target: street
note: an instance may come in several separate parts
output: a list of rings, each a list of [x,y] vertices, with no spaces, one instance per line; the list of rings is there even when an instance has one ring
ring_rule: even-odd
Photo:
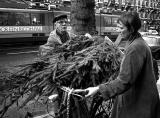
[[[10,47],[6,48],[0,49],[0,67],[11,66],[13,66],[26,63],[33,61],[37,56],[38,50],[38,46],[29,46],[25,47],[14,47],[8,48]]]

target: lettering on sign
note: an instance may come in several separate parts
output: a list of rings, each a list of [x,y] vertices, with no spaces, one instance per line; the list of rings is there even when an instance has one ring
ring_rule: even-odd
[[[37,31],[35,32],[39,31],[42,31],[42,26],[0,26],[0,32],[24,32]]]

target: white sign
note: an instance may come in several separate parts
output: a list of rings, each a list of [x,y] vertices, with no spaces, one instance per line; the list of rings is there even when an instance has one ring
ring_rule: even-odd
[[[0,32],[29,32],[34,31],[39,32],[37,31],[42,31],[42,26],[0,26]]]

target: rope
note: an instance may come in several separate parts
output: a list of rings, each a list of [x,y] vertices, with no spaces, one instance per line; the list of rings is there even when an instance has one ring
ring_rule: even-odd
[[[64,87],[63,85],[60,89],[68,93],[71,91],[73,91],[69,94],[71,94],[78,97],[83,98],[85,98],[83,96],[72,92],[74,91],[73,87],[71,90],[69,87]]]
[[[72,89],[68,92],[67,105],[67,118],[69,118],[70,106],[70,98],[73,91],[73,89]]]
[[[68,116],[66,118],[69,118],[69,115],[70,115],[70,98],[71,98],[71,95],[74,95],[74,96],[80,97],[82,100],[84,97],[83,96],[75,93],[73,93],[74,89],[73,88],[72,89],[68,87],[63,86],[59,88],[65,92],[64,94],[65,94],[65,98],[63,102],[65,102],[66,100],[67,99],[67,114],[66,115]],[[56,117],[50,114],[48,110],[48,105],[47,105],[47,111],[50,116],[52,116],[54,118]],[[65,103],[62,103],[65,104]],[[66,98],[67,97],[67,98]]]

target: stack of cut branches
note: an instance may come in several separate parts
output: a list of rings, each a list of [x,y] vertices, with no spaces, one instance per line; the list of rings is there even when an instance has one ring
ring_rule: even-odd
[[[18,66],[19,70],[18,72],[11,74],[8,78],[4,77],[2,81],[3,81],[3,86],[8,86],[7,89],[1,89],[1,93],[5,95],[3,102],[4,104],[3,108],[0,112],[1,118],[7,110],[13,103],[18,102],[18,99],[24,95],[29,93],[28,97],[20,107],[21,108],[26,105],[29,101],[33,99],[37,96],[41,97],[42,96],[49,96],[54,93],[55,90],[57,90],[60,97],[60,101],[62,102],[63,92],[58,89],[64,86],[76,89],[82,89],[86,88],[90,86],[95,86],[99,84],[104,83],[116,78],[120,67],[120,63],[122,58],[122,55],[120,51],[117,47],[113,45],[109,45],[109,43],[103,37],[96,36],[90,39],[84,36],[78,36],[73,39],[69,41],[57,49],[52,51],[49,55],[38,59],[34,62],[27,64]],[[56,116],[60,118],[60,115]],[[100,100],[102,104],[102,100],[100,99]],[[73,103],[76,105],[76,102]],[[6,101],[8,102],[6,105]],[[92,111],[93,113],[93,108]]]

